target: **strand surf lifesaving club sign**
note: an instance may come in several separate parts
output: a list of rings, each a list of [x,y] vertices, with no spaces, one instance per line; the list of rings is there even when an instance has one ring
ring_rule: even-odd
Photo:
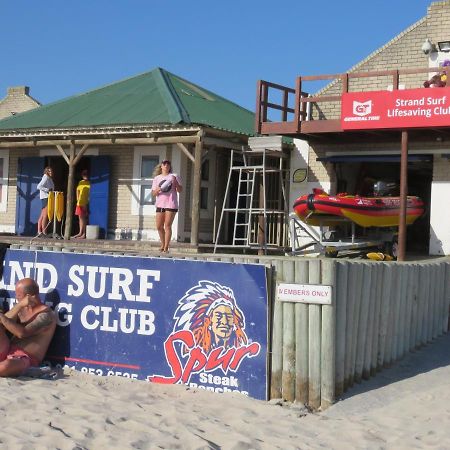
[[[267,399],[267,303],[266,270],[263,265],[168,259],[18,250],[7,249],[3,266],[3,275],[0,281],[0,306],[7,308],[13,306],[15,282],[24,277],[34,278],[40,286],[41,300],[53,308],[57,316],[58,326],[47,356],[50,361],[94,375],[105,376],[119,376],[169,384],[180,384],[216,392],[237,392],[260,399]]]
[[[343,130],[374,129],[403,128],[412,128],[450,126],[450,88],[434,88],[428,89],[417,89],[386,91],[358,92],[344,93],[342,97],[341,116],[341,126]]]

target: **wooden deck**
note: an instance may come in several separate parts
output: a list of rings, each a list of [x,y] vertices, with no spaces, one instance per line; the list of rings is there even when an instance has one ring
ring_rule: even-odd
[[[14,247],[26,248],[28,246],[33,249],[52,251],[65,251],[87,253],[115,253],[119,254],[147,256],[168,256],[159,251],[159,242],[155,241],[126,240],[76,239],[67,240],[48,237],[29,237],[4,234],[0,234],[0,245]],[[203,248],[200,246],[194,246],[188,243],[184,243],[174,242],[171,246],[169,255],[194,255],[203,252],[208,252],[207,248]]]
[[[378,79],[382,79],[395,90],[401,88],[402,84],[407,85],[412,76],[423,74],[426,79],[431,74],[445,71],[448,77],[450,73],[450,67],[424,68],[379,71],[311,76],[300,76],[296,78],[295,87],[289,87],[262,80],[258,81],[257,90],[255,129],[258,134],[266,135],[277,134],[307,139],[316,137],[325,138],[329,136],[332,140],[337,137],[343,140],[350,138],[352,140],[358,135],[389,139],[400,130],[356,131],[342,131],[340,117],[327,118],[326,114],[313,117],[310,109],[332,106],[336,111],[340,111],[343,94],[351,92],[364,92],[378,90],[370,87]],[[441,129],[419,129],[410,131],[423,139],[435,138],[442,134],[448,134],[448,127]],[[317,94],[311,94],[303,90],[305,82],[324,82],[329,81],[328,85]],[[364,90],[360,87],[363,82],[369,87]],[[423,87],[417,83],[414,88]],[[333,92],[334,95],[328,95],[327,92]],[[356,84],[354,88],[352,82]]]

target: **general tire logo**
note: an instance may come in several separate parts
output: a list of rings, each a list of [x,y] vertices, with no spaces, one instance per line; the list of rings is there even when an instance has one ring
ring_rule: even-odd
[[[353,101],[353,114],[359,116],[366,116],[372,113],[372,101],[370,100],[363,103],[357,101]]]

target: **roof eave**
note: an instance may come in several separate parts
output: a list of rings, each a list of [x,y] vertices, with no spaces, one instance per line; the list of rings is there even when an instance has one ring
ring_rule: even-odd
[[[177,134],[196,133],[200,130],[200,126],[185,125],[169,125],[165,124],[149,125],[130,125],[103,126],[85,127],[47,128],[0,130],[0,141],[9,138],[13,138],[17,139],[24,138],[66,138],[70,136],[70,138],[83,137],[87,136],[94,137],[116,136],[149,134],[149,136],[156,134]]]

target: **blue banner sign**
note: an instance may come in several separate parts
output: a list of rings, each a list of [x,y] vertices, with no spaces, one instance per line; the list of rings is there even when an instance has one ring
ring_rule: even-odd
[[[217,392],[239,392],[260,399],[267,399],[267,295],[265,267],[261,265],[151,258],[36,251],[8,250],[5,257],[3,277],[0,283],[0,295],[6,302],[13,303],[15,282],[24,277],[35,278],[41,289],[41,299],[54,308],[58,318],[58,327],[48,353],[49,359],[79,370],[101,376],[120,376],[170,384],[180,383]]]

